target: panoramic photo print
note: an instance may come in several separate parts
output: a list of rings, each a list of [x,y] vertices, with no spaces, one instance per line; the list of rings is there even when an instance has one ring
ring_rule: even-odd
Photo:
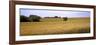
[[[24,8],[20,8],[19,12],[20,10],[20,34],[21,36],[36,35],[44,35],[59,34],[75,34],[86,33],[90,33],[90,11],[86,11],[74,10],[58,10],[54,9],[56,10],[52,9],[34,9]]]

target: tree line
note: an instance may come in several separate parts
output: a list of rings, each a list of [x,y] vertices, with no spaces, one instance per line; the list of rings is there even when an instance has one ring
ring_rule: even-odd
[[[30,15],[29,17],[22,15],[20,15],[20,22],[40,22],[41,17],[37,15]],[[60,18],[62,17],[55,16],[53,17],[43,17],[46,18]],[[63,21],[67,21],[68,19],[68,17],[63,17]]]

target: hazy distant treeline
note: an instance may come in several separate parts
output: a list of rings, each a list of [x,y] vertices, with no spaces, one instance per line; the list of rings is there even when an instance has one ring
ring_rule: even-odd
[[[40,22],[40,20],[42,17],[37,15],[30,15],[29,17],[22,15],[20,15],[20,22]],[[43,17],[45,18],[63,18],[63,21],[67,21],[68,17],[63,17],[56,16],[52,17]]]

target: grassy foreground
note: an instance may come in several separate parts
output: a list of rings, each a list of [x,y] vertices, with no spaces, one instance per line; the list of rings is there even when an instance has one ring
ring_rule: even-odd
[[[58,18],[54,19],[41,19],[41,22],[21,22],[20,25],[20,34],[21,36],[28,35],[42,35],[55,34],[69,34],[82,33],[89,33],[90,31],[90,19],[88,18],[70,18],[66,21],[63,21],[63,19],[58,19],[60,18],[56,19]]]

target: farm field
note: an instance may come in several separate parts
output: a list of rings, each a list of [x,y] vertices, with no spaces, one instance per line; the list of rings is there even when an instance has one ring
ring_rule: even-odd
[[[45,19],[41,19],[40,22],[20,22],[20,34],[21,36],[30,35],[43,35],[56,34],[74,34],[77,33],[75,34],[79,33],[77,34],[82,33],[89,33],[90,31],[90,19],[88,18],[68,18],[68,20],[67,21],[63,21],[63,19],[59,18],[47,18]]]

